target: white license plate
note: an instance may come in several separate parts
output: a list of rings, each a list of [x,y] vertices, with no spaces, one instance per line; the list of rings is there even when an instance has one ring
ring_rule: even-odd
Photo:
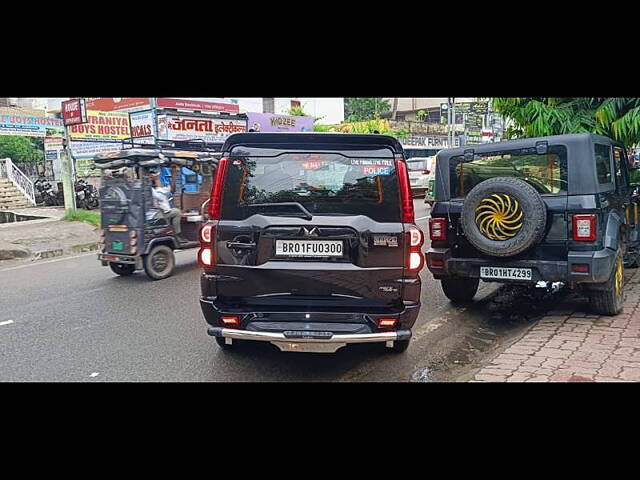
[[[522,280],[528,281],[532,281],[532,269],[526,268],[496,267],[480,267],[480,274],[481,278],[492,279]]]
[[[340,240],[276,240],[276,256],[301,257],[341,257],[343,254],[343,242]]]

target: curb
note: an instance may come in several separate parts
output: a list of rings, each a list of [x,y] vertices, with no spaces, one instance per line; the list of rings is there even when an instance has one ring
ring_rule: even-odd
[[[56,249],[37,251],[33,253],[32,261],[51,258],[62,256],[66,254],[74,254],[93,251],[98,250],[98,242],[91,242],[91,243],[76,245],[69,247],[65,249]]]

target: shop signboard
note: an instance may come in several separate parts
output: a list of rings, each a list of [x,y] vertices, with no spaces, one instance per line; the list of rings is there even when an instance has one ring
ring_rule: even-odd
[[[12,135],[37,137],[54,136],[63,136],[64,132],[63,122],[59,119],[47,117],[29,116],[6,114],[0,114],[0,135]]]
[[[63,137],[44,137],[44,149],[46,164],[50,164],[52,167],[52,171],[55,181],[59,181],[62,180],[62,164],[61,153],[63,150]]]
[[[158,138],[166,140],[190,140],[199,139],[209,143],[217,143],[224,142],[232,133],[247,132],[247,121],[238,119],[201,117],[177,115],[160,115],[158,118]]]
[[[216,112],[239,113],[239,106],[237,103],[222,99],[217,99],[217,101],[191,100],[174,98],[157,98],[157,108],[169,108],[174,109],[195,111],[212,112]]]
[[[154,143],[157,134],[155,127],[153,111],[151,110],[131,113],[130,114],[131,137],[135,140],[136,143]]]
[[[77,125],[71,125],[69,128],[69,135],[71,140],[92,141],[116,141],[126,139],[130,137],[129,119],[129,114],[124,112],[116,112],[88,111],[87,115],[88,119],[88,123]]]
[[[281,115],[266,113],[247,113],[248,120],[247,120],[249,129],[258,132],[308,132],[313,131],[314,118],[306,116],[297,116]]]
[[[82,124],[87,122],[87,111],[85,99],[81,98],[77,98],[62,102],[61,106],[62,108],[62,114],[64,125],[66,126]]]
[[[449,148],[449,138],[446,136],[412,136],[406,138],[400,139],[401,145],[412,146],[423,146],[429,148]],[[460,147],[460,137],[456,136],[454,140],[454,147]]]
[[[147,109],[151,107],[151,99],[147,97],[124,97],[118,98],[96,97],[86,98],[87,106],[87,110],[101,111],[105,112],[120,111],[133,111]]]

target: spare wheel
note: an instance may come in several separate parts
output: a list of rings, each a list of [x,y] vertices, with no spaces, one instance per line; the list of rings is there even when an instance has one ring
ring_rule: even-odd
[[[482,182],[475,186],[465,198],[461,216],[462,225],[466,237],[471,244],[482,253],[496,257],[505,257],[514,256],[532,247],[544,238],[547,215],[546,206],[539,193],[525,181],[509,177],[495,177]]]

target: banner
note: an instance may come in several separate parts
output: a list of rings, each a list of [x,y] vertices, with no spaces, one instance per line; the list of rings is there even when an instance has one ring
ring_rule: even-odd
[[[155,131],[155,127],[152,110],[137,112],[130,114],[131,131],[131,135],[136,143],[154,143],[157,132]]]
[[[105,97],[94,97],[86,99],[87,110],[101,111],[105,112],[120,111],[129,111],[146,109],[150,108],[151,104],[150,98],[138,97],[107,98]]]
[[[61,153],[63,149],[63,137],[52,138],[44,137],[44,146],[45,160],[51,162],[54,180],[58,181],[62,180],[62,164]]]
[[[69,135],[72,140],[107,141],[122,140],[130,137],[129,118],[129,113],[117,112],[87,111],[88,123],[79,125],[73,125],[69,127]]]
[[[196,100],[191,100],[171,98],[157,98],[157,108],[168,108],[198,111],[211,111],[218,112],[239,113],[239,105],[236,103],[222,99],[215,102]]]
[[[267,113],[247,113],[248,121],[248,128],[257,132],[278,132],[282,131],[297,132],[313,131],[313,125],[314,121],[313,117],[303,116],[297,116],[279,115]]]
[[[97,154],[121,150],[123,145],[119,142],[101,142],[91,141],[87,142],[81,141],[71,141],[70,144],[71,153],[75,161],[76,172],[79,177],[96,176],[101,176],[101,170],[93,168],[93,157]]]
[[[63,122],[65,126],[87,123],[87,112],[85,99],[78,98],[63,102],[61,103]]]
[[[64,129],[62,121],[54,118],[34,116],[26,116],[6,114],[0,114],[0,135],[37,136],[35,137],[56,136],[64,136]]]
[[[247,132],[247,127],[246,120],[180,116],[162,115],[158,117],[158,138],[168,140],[187,140],[200,139],[208,143],[213,143],[224,142],[232,133]]]

